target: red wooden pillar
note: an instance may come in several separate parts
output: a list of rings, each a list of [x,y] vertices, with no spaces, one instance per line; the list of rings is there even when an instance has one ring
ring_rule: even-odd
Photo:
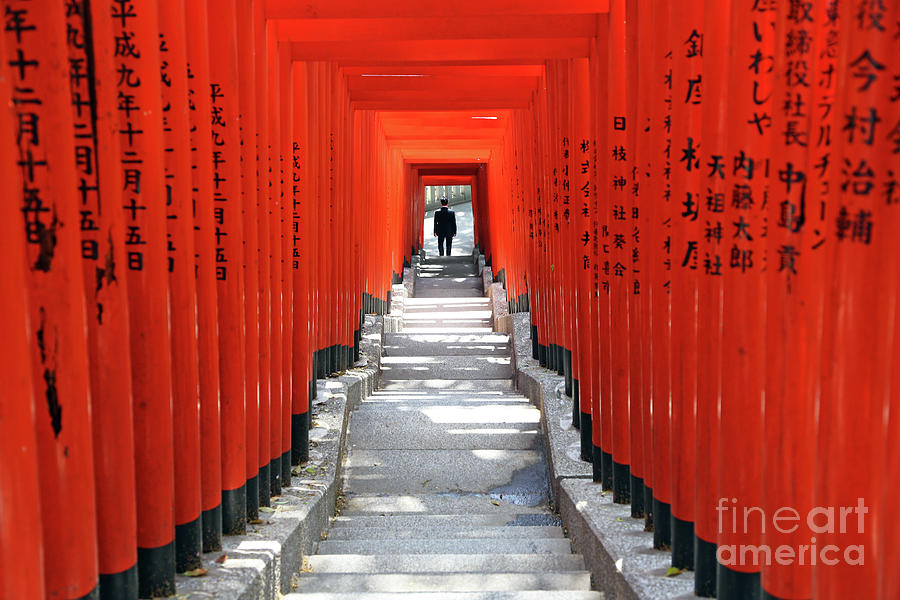
[[[45,574],[35,417],[36,407],[29,341],[33,334],[29,327],[26,302],[25,255],[25,238],[17,200],[0,202],[0,253],[9,263],[0,273],[0,288],[6,291],[0,295],[0,339],[4,340],[0,357],[0,387],[4,392],[0,399],[0,453],[4,458],[0,463],[0,505],[3,515],[0,527],[0,598],[45,597]],[[0,40],[0,62],[4,67],[0,72],[0,121],[0,196],[8,199],[19,198],[22,188],[17,150],[13,143],[15,127],[13,112],[9,111],[13,79],[5,68],[10,58],[6,50],[7,40]]]
[[[653,498],[651,512],[653,518],[654,548],[668,551],[671,545],[671,502],[672,496],[670,423],[671,419],[671,285],[672,269],[671,238],[671,216],[672,128],[671,117],[673,96],[671,74],[672,58],[668,14],[651,11],[651,30],[650,85],[642,92],[653,99],[650,114],[650,123],[652,146],[649,150],[651,163],[650,198],[646,203],[644,214],[649,222],[647,239],[651,250],[646,263],[649,298],[650,343],[652,348],[651,372],[649,379],[651,390],[651,464],[653,487]]]
[[[116,4],[112,10],[116,70],[121,74],[117,80],[120,154],[125,222],[125,248],[131,334],[131,363],[133,376],[138,526],[138,571],[141,597],[174,594],[174,475],[171,352],[166,244],[166,221],[160,81],[158,12],[130,1]]]
[[[188,104],[187,56],[184,1],[179,0],[160,11],[160,42],[166,189],[168,266],[170,289],[171,339],[173,395],[175,502],[175,568],[179,573],[201,567],[200,554],[202,548],[200,458],[199,375],[197,308],[191,166],[190,123]]]
[[[896,101],[897,3],[865,2],[840,7],[840,44],[835,71],[835,93],[831,109],[837,122],[831,132],[834,145],[828,205],[826,244],[829,248],[826,290],[823,378],[819,409],[815,507],[833,507],[838,514],[851,510],[846,529],[813,527],[820,557],[813,574],[812,596],[816,598],[876,597],[878,592],[879,539],[884,535],[884,522],[896,520],[896,497],[882,506],[886,403],[893,411],[897,397],[889,397],[893,365],[884,359],[898,350],[888,323],[896,318],[897,252],[898,227],[897,154],[900,149],[899,113]]]
[[[29,347],[32,369],[32,386],[40,408],[35,415],[43,537],[45,593],[61,598],[77,598],[96,593],[98,569],[96,537],[97,533],[91,429],[84,295],[79,247],[78,188],[72,143],[54,144],[54,139],[73,140],[74,134],[70,101],[64,12],[62,5],[39,10],[28,2],[6,2],[4,79],[10,85],[15,126],[7,129],[3,145],[16,154],[20,178],[12,195],[4,196],[3,205],[15,208],[20,220],[12,221],[25,232],[25,252],[13,252],[26,262],[25,283],[31,328]],[[39,535],[38,523],[32,518],[29,534]],[[20,439],[28,445],[28,432],[19,432],[13,439]],[[27,395],[16,400],[28,411]],[[22,264],[9,266],[13,271]]]
[[[610,311],[612,440],[613,466],[613,500],[618,503],[629,503],[631,499],[631,478],[629,465],[631,459],[630,426],[629,284],[631,273],[631,224],[629,184],[630,172],[628,158],[634,148],[629,145],[630,137],[629,132],[636,124],[629,122],[626,39],[626,0],[611,0],[609,18],[609,64],[607,92],[609,96],[605,122],[600,125],[608,130],[608,151],[609,178],[607,184],[610,255],[608,269]]]
[[[762,410],[764,377],[765,278],[765,237],[773,224],[766,224],[766,203],[770,195],[769,183],[777,174],[771,171],[771,117],[774,104],[771,66],[764,58],[747,72],[747,56],[771,57],[774,50],[774,7],[747,0],[732,5],[730,44],[741,50],[731,55],[728,90],[729,104],[726,154],[717,163],[714,155],[708,161],[724,170],[731,201],[725,204],[723,212],[728,258],[723,267],[724,279],[722,350],[722,397],[719,412],[719,497],[716,506],[707,506],[703,512],[706,517],[719,506],[735,507],[740,513],[761,505]],[[734,527],[718,523],[719,564],[717,585],[719,598],[745,598],[748,593],[758,594],[760,564],[739,557],[732,562],[726,555],[733,545],[759,545],[764,523],[755,515]]]
[[[185,0],[185,20],[188,25],[187,38],[188,87],[191,126],[190,135],[195,237],[195,261],[197,294],[200,430],[202,551],[209,552],[220,550],[222,527],[221,502],[222,479],[221,464],[220,386],[218,336],[218,320],[216,272],[216,243],[213,192],[213,168],[209,58],[209,47],[206,0]]]
[[[588,59],[576,59],[574,63],[573,84],[574,116],[574,129],[573,148],[575,152],[576,174],[574,181],[572,208],[575,226],[575,235],[578,242],[576,255],[577,285],[576,305],[579,324],[579,352],[576,358],[577,376],[573,390],[575,403],[573,417],[578,419],[581,432],[581,450],[583,458],[593,460],[592,421],[592,404],[599,387],[597,381],[599,376],[598,361],[599,346],[596,301],[597,291],[595,277],[599,268],[594,250],[597,246],[596,232],[592,226],[595,219],[596,204],[595,191],[597,183],[594,177],[593,128],[594,124],[590,96],[590,68]]]
[[[268,221],[270,310],[269,317],[269,383],[270,405],[270,445],[269,449],[271,494],[280,496],[283,483],[281,475],[282,431],[281,423],[282,409],[281,355],[282,315],[281,231],[280,222],[282,200],[281,183],[280,88],[278,42],[273,22],[267,22],[266,44],[267,52],[267,83],[269,167],[269,200]]]
[[[701,185],[701,91],[698,86],[702,79],[702,52],[703,0],[693,0],[683,5],[670,5],[672,60],[672,192],[670,204],[670,215],[673,224],[671,246],[673,268],[671,289],[672,383],[671,425],[673,494],[672,499],[672,550],[673,566],[680,568],[694,568],[694,499],[695,431],[697,382],[697,269],[702,267],[698,246],[700,237],[699,216],[703,196]]]
[[[238,69],[241,83],[238,90],[240,111],[241,156],[241,189],[244,237],[242,262],[245,285],[245,357],[246,449],[247,515],[249,520],[258,518],[261,499],[260,484],[260,436],[262,427],[266,425],[261,418],[259,383],[259,297],[256,283],[259,277],[258,202],[258,179],[257,88],[255,22],[256,15],[252,0],[237,0]]]
[[[75,133],[73,142],[76,156],[81,236],[81,254],[88,312],[88,342],[98,527],[97,534],[101,597],[138,598],[134,469],[134,453],[131,370],[130,363],[114,370],[110,366],[129,354],[127,291],[124,279],[117,278],[115,265],[125,265],[123,215],[119,210],[103,210],[104,206],[122,206],[122,179],[118,169],[102,167],[115,163],[119,156],[118,126],[111,14],[106,11],[88,12],[86,2],[79,2],[76,9],[67,11],[68,47],[70,64],[69,75]]]
[[[771,176],[768,215],[767,324],[764,440],[762,452],[763,508],[766,514],[808,515],[813,506],[817,425],[817,398],[820,388],[823,308],[827,245],[835,240],[825,238],[833,220],[826,204],[830,182],[813,164],[831,152],[832,136],[819,135],[821,128],[832,126],[833,115],[822,117],[823,99],[830,103],[835,77],[812,77],[809,87],[790,75],[793,69],[793,46],[799,35],[808,41],[807,57],[810,73],[834,72],[836,52],[828,53],[828,38],[837,39],[836,13],[830,18],[826,1],[790,8],[786,5],[778,7],[774,59],[775,88],[772,96],[788,100],[773,107],[772,174],[793,170],[802,176],[803,182],[782,182]],[[763,598],[799,599],[812,597],[812,563],[792,560],[762,566]],[[763,534],[763,542],[770,548],[806,546],[813,535],[805,521],[799,526],[770,527]],[[797,132],[799,140],[777,134],[790,128]]]
[[[271,467],[272,408],[271,403],[271,334],[271,282],[270,251],[271,247],[269,215],[271,192],[270,186],[271,174],[269,159],[271,152],[270,141],[270,129],[267,124],[270,112],[269,97],[269,79],[267,75],[269,67],[269,53],[268,32],[271,27],[267,22],[264,12],[264,3],[254,2],[254,22],[256,55],[255,70],[257,76],[256,89],[257,138],[258,160],[257,229],[258,253],[258,280],[254,282],[252,288],[258,295],[258,352],[260,437],[259,456],[260,478],[259,485],[260,491],[259,500],[261,506],[268,506],[270,496],[276,493],[278,480],[274,479],[278,473],[273,473]]]
[[[651,244],[650,236],[651,222],[657,209],[653,192],[653,165],[658,162],[655,139],[660,137],[659,130],[652,121],[654,103],[660,101],[650,92],[656,75],[654,50],[653,13],[649,0],[640,0],[632,9],[636,14],[635,64],[637,70],[635,124],[636,133],[633,193],[639,201],[639,211],[633,233],[638,249],[638,256],[631,259],[637,262],[639,293],[636,303],[640,317],[636,328],[640,343],[640,400],[642,447],[642,506],[644,510],[645,527],[648,531],[653,529],[652,410],[651,404],[652,392],[652,351],[650,331],[651,264],[658,256],[659,249]]]
[[[309,330],[309,303],[308,294],[310,262],[309,231],[310,226],[307,161],[309,156],[307,62],[293,62],[293,133],[291,181],[291,240],[292,246],[291,265],[293,281],[293,300],[291,306],[293,313],[292,408],[291,426],[292,464],[296,465],[307,461],[309,456],[310,402],[310,372],[311,356]]]
[[[213,195],[216,230],[216,271],[218,303],[221,412],[222,484],[222,508],[223,532],[230,535],[241,534],[246,530],[246,435],[245,412],[244,313],[243,248],[242,243],[243,236],[240,158],[239,80],[237,46],[236,5],[234,0],[229,0],[210,8],[208,15],[210,42],[210,88],[213,167]]]
[[[701,142],[704,156],[700,184],[705,191],[700,218],[702,234],[697,242],[703,269],[698,269],[698,360],[695,452],[697,457],[694,486],[695,516],[695,568],[694,591],[700,597],[714,597],[716,593],[716,544],[718,533],[717,513],[713,509],[718,499],[718,467],[716,457],[718,442],[722,370],[721,363],[722,293],[731,225],[724,217],[725,206],[730,198],[726,184],[726,134],[728,126],[728,54],[720,50],[729,46],[730,3],[707,3],[704,12],[704,41]]]
[[[628,307],[627,314],[629,398],[629,484],[632,518],[641,518],[645,517],[644,498],[644,394],[643,373],[644,343],[642,326],[644,318],[642,312],[644,275],[643,270],[641,231],[641,200],[640,177],[638,165],[638,138],[643,128],[643,121],[638,121],[638,21],[637,0],[627,0],[626,5],[627,18],[625,36],[626,82],[625,97],[629,99],[626,118],[626,163],[628,167],[627,200],[624,205],[627,211],[624,224],[627,252],[624,257],[626,270],[624,293],[627,298]]]
[[[280,163],[281,197],[279,220],[280,244],[280,275],[282,296],[281,309],[281,352],[279,356],[281,375],[281,441],[280,454],[282,486],[291,486],[292,372],[293,277],[291,270],[291,248],[290,217],[292,204],[291,195],[292,135],[293,131],[291,101],[293,90],[290,45],[283,42],[279,47],[279,60],[280,94],[278,100],[281,113],[280,122]]]
[[[613,490],[613,434],[611,381],[612,365],[610,333],[610,288],[611,244],[609,224],[611,205],[607,194],[601,193],[601,189],[608,188],[610,179],[609,130],[609,94],[594,94],[594,111],[595,116],[593,150],[596,207],[594,212],[593,231],[596,259],[599,269],[595,275],[597,302],[599,353],[599,374],[595,380],[598,387],[593,393],[592,415],[593,479],[600,482],[604,490]],[[592,44],[590,61],[592,69],[592,90],[605,89],[609,82],[610,50],[607,38],[610,29],[609,15],[602,15],[599,19],[597,40]]]
[[[900,446],[898,434],[900,430],[900,412],[897,399],[900,398],[900,353],[898,353],[900,338],[900,322],[895,317],[894,345],[892,371],[893,375],[889,397],[885,399],[888,410],[887,428],[885,438],[887,442],[884,457],[882,504],[882,518],[877,548],[878,566],[878,597],[886,599],[900,596],[900,574],[893,566],[896,562],[900,549],[894,542],[900,528],[900,520],[896,517],[897,499],[900,495],[896,474],[900,468]],[[895,125],[890,131],[889,150],[894,156],[894,167],[886,173],[894,178],[897,174],[896,157],[900,151],[900,129]],[[892,97],[892,102],[884,123],[900,123],[895,93]],[[900,6],[893,3],[893,13],[886,17],[885,21],[895,23],[900,21]],[[891,188],[885,187],[884,190],[892,192],[891,198],[892,212],[897,212],[896,184]],[[889,61],[894,67],[894,83],[900,81],[900,73],[897,69],[896,61]],[[893,213],[891,221],[893,225],[893,239],[897,239],[896,225],[898,216]],[[894,293],[895,315],[897,303],[897,284],[895,279]],[[896,274],[896,259],[889,268]]]

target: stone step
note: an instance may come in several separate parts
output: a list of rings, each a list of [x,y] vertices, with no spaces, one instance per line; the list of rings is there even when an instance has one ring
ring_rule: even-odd
[[[540,426],[534,422],[516,423],[469,423],[435,422],[434,416],[441,417],[442,408],[432,406],[404,407],[391,406],[384,407],[369,404],[352,413],[350,428],[352,433],[351,444],[353,448],[368,449],[393,449],[468,450],[489,449],[534,450],[541,448],[541,438]],[[524,406],[519,404],[498,405],[498,412]]]
[[[489,304],[489,299],[484,296],[469,298],[418,298],[414,296],[405,299],[405,307],[417,307],[438,306],[443,309],[462,308],[469,308],[480,309]]]
[[[436,255],[434,256],[427,256],[420,264],[424,266],[437,265],[457,264],[462,263],[475,264],[471,255],[460,255],[442,256]]]
[[[513,375],[509,357],[457,356],[443,356],[439,357],[419,356],[417,357],[383,357],[381,362],[382,368],[382,376],[383,380],[414,379],[454,379],[465,380],[472,377],[476,377],[480,379],[511,379]]]
[[[424,561],[419,554],[411,552],[407,554],[377,554],[373,555],[333,554],[319,554],[306,558],[307,566],[316,574],[338,573],[383,574],[390,573],[504,573],[565,572],[580,571],[586,567],[582,556],[573,554],[432,554]]]
[[[423,530],[438,528],[470,526],[475,527],[508,527],[513,528],[518,515],[500,511],[491,513],[465,514],[403,514],[387,516],[381,515],[350,515],[344,514],[333,517],[331,525],[333,531],[342,528],[407,528]]]
[[[484,493],[457,493],[429,494],[422,491],[421,484],[427,476],[418,481],[419,489],[408,493],[398,493],[356,494],[346,496],[341,514],[345,516],[405,516],[426,513],[433,515],[456,515],[456,524],[463,524],[473,522],[471,517],[477,514],[499,515],[507,523],[519,523],[523,525],[550,525],[558,523],[558,518],[548,512],[546,502],[542,505],[531,506],[510,502],[517,499],[508,495],[501,499],[498,494]]]
[[[379,574],[340,573],[320,574],[303,574],[297,578],[297,591],[305,597],[307,592],[356,592],[362,590],[369,592],[419,592],[474,591],[478,592],[532,590],[590,590],[590,573],[586,571],[551,573],[519,572],[503,573],[425,573],[405,574],[401,573]],[[421,557],[413,557],[418,563],[422,563]]]
[[[498,427],[489,428],[483,425],[474,428],[471,424],[449,424],[424,426],[418,431],[397,427],[398,417],[401,422],[409,413],[393,415],[381,415],[379,419],[364,419],[362,413],[356,413],[353,418],[356,423],[356,438],[352,442],[352,448],[371,450],[398,450],[409,449],[448,450],[457,449],[472,450],[483,449],[506,450],[539,450],[542,446],[542,437],[538,427]],[[383,430],[374,431],[367,428],[374,422],[384,422]],[[427,486],[423,485],[423,489],[431,489]]]
[[[534,450],[481,449],[471,450],[434,450],[412,449],[390,450],[371,450],[360,448],[351,448],[347,458],[344,473],[344,489],[348,503],[354,500],[349,494],[390,494],[394,495],[437,494],[487,494],[509,484],[518,471],[528,469],[543,472],[545,468],[542,453]]]
[[[514,554],[558,554],[571,555],[572,551],[571,543],[566,539],[453,539],[412,538],[403,540],[327,540],[318,543],[317,555],[399,555],[408,554],[473,555],[497,553],[505,555]],[[442,571],[429,561],[423,561],[429,570]]]
[[[459,317],[455,316],[451,316],[446,318],[436,317],[431,313],[432,316],[410,315],[404,314],[404,330],[412,330],[424,328],[444,328],[454,330],[458,329],[483,328],[490,330],[493,322],[490,316],[485,317],[476,315]]]
[[[283,596],[284,600],[395,600],[399,598],[403,600],[603,600],[604,596],[601,592],[568,590],[562,591],[554,591],[542,590],[540,591],[505,591],[483,592],[429,592],[425,593],[407,592],[349,592],[290,594]]]
[[[474,264],[450,264],[448,265],[430,265],[420,266],[416,272],[416,276],[422,278],[448,276],[477,276],[477,271]]]
[[[458,324],[465,326],[465,321],[486,321],[490,322],[493,317],[490,307],[472,306],[463,311],[461,307],[453,307],[453,310],[444,311],[440,306],[429,305],[413,307],[409,310],[404,309],[404,321],[408,323],[416,321],[437,321],[458,322]]]
[[[450,405],[461,406],[477,406],[495,404],[523,406],[532,404],[529,399],[512,392],[495,392],[491,394],[478,394],[474,391],[468,392],[447,392],[439,393],[434,391],[426,392],[400,392],[380,391],[362,400],[362,405],[389,406],[404,406],[414,409],[430,406],[446,406]]]
[[[482,335],[492,333],[492,327],[489,325],[473,326],[465,327],[457,325],[444,326],[428,325],[420,325],[412,324],[409,326],[404,326],[404,331],[408,333],[429,334],[471,334]]]
[[[431,379],[403,380],[405,379],[392,380],[383,376],[381,390],[389,391],[412,390],[446,390],[469,391],[474,390],[483,391],[487,390],[494,391],[513,391],[513,383],[511,379],[479,379],[463,380]]]
[[[327,540],[331,541],[354,540],[385,540],[423,538],[436,539],[555,539],[564,537],[562,529],[558,527],[548,526],[522,526],[518,527],[494,526],[487,526],[477,527],[469,525],[448,526],[423,528],[395,527],[333,527],[327,533]]]
[[[490,331],[469,334],[463,333],[445,333],[433,334],[414,332],[384,333],[385,343],[384,348],[385,354],[395,353],[401,355],[406,351],[418,355],[428,354],[443,355],[457,349],[461,352],[470,352],[490,354],[499,351],[509,357],[511,350],[509,335]]]
[[[460,276],[458,277],[424,278],[417,278],[415,283],[416,297],[418,297],[420,291],[429,290],[445,290],[449,291],[467,288],[483,290],[483,280],[481,277],[469,276]]]
[[[434,298],[476,298],[485,297],[481,287],[476,288],[465,287],[461,288],[441,289],[416,289],[416,297],[429,299]]]
[[[470,405],[464,403],[454,404],[443,404],[409,407],[363,403],[357,412],[376,415],[388,421],[392,420],[399,426],[404,425],[406,419],[419,419],[423,416],[433,424],[451,424],[455,426],[466,424],[490,428],[505,425],[532,425],[538,428],[540,421],[540,413],[533,404],[505,404],[501,403]],[[362,433],[358,427],[354,427],[354,434]],[[354,420],[354,425],[362,422]]]
[[[432,314],[438,317],[444,318],[445,317],[454,318],[458,315],[471,316],[476,316],[480,318],[490,318],[492,314],[488,298],[473,298],[465,300],[477,300],[477,303],[457,304],[438,302],[411,304],[404,303],[404,315],[413,315]]]

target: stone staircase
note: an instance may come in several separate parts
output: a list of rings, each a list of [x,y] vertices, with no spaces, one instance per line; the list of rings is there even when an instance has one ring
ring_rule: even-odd
[[[540,434],[540,412],[513,388],[509,337],[492,331],[490,306],[468,256],[429,259],[418,268],[415,298],[406,299],[403,333],[386,334],[382,367],[382,389],[365,400],[351,418],[343,497],[331,526],[297,578],[295,600],[383,600],[398,598],[405,600],[600,600],[603,594],[591,591],[591,580],[582,557],[574,554],[558,519],[549,508],[547,472]]]

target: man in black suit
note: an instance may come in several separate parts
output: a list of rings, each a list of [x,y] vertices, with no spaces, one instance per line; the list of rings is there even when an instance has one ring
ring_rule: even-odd
[[[434,213],[434,236],[438,237],[438,244],[440,256],[444,256],[444,246],[446,242],[446,256],[451,255],[452,238],[457,235],[457,228],[455,214],[448,206],[449,202],[447,198],[440,198],[441,208]]]

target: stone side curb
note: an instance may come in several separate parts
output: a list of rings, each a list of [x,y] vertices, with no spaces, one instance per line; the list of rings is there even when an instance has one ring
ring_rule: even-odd
[[[405,284],[393,284],[391,291],[391,297],[390,314],[384,316],[384,333],[398,333],[403,331],[405,304],[405,300],[407,296],[407,289]]]
[[[415,284],[417,268],[407,267],[403,271],[403,284],[406,290],[406,298],[410,298],[415,296]]]
[[[483,269],[480,274],[482,278],[483,289],[485,296],[492,296],[491,287],[494,282],[493,277],[492,268],[488,266]]]
[[[671,564],[671,553],[652,549],[653,533],[644,531],[644,520],[631,518],[629,505],[613,504],[611,492],[603,492],[599,485],[584,479],[564,479],[561,484],[560,515],[576,548],[583,556],[594,577],[596,588],[604,591],[608,600],[685,600],[697,598],[693,593],[694,577],[692,572],[685,572],[673,577],[667,577],[666,573]]]
[[[583,555],[594,579],[595,589],[603,591],[607,600],[693,600],[693,572],[685,572],[673,577],[667,577],[666,572],[671,563],[669,553],[653,549],[653,533],[644,531],[644,520],[631,518],[629,505],[613,504],[611,493],[605,492],[592,479],[592,466],[580,458],[580,432],[572,426],[572,399],[564,394],[564,378],[541,366],[531,355],[530,313],[515,313],[506,317],[512,323],[509,332],[514,351],[513,360],[516,386],[519,392],[530,399],[541,411],[542,431],[550,469],[553,500],[577,552]],[[494,296],[505,297],[502,289],[493,291]]]
[[[271,499],[271,511],[261,510],[259,523],[249,524],[245,536],[224,536],[222,551],[203,554],[202,566],[208,573],[201,577],[176,576],[176,599],[181,600],[274,600],[291,591],[293,577],[303,568],[303,557],[312,553],[334,511],[337,496],[343,484],[342,469],[349,413],[362,399],[376,388],[380,364],[382,325],[380,317],[366,316],[363,329],[361,351],[368,356],[341,376],[317,381],[317,396],[311,406],[313,427],[310,431],[310,460],[294,468],[290,487],[283,488],[282,495]]]
[[[541,410],[544,441],[547,450],[554,503],[559,504],[561,481],[567,478],[592,479],[592,469],[590,464],[580,460],[580,433],[572,425],[572,400],[564,394],[564,378],[549,370],[541,367],[531,355],[530,332],[530,313],[516,313],[508,317],[511,323],[512,344],[515,349],[516,361],[515,373],[517,389],[528,398]]]

